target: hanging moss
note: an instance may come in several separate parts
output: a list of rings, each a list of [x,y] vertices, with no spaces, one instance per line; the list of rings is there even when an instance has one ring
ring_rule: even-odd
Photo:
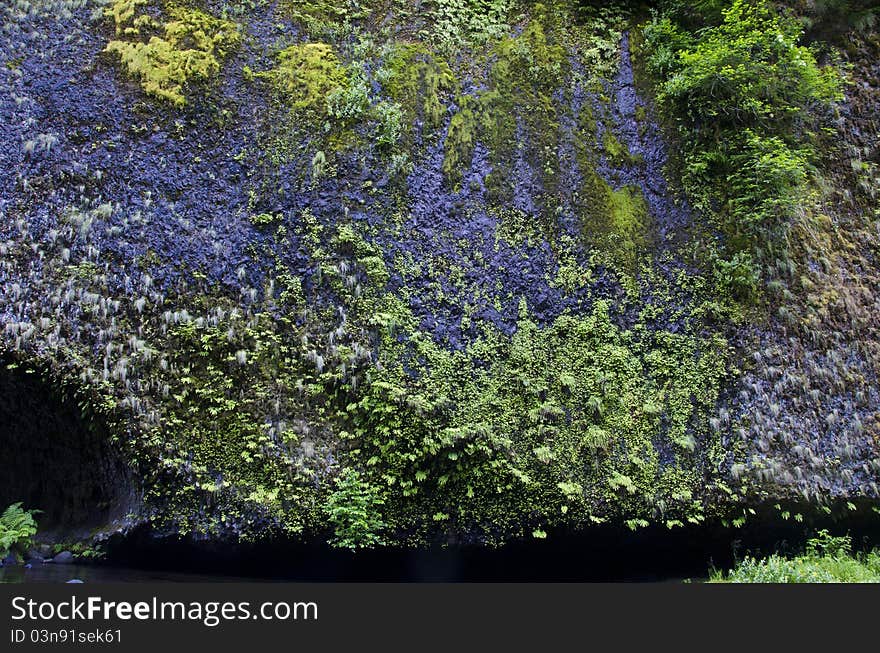
[[[383,71],[384,76],[383,87],[388,94],[405,109],[407,121],[410,125],[417,119],[423,121],[426,133],[431,133],[441,126],[446,110],[441,97],[455,85],[455,78],[446,61],[433,54],[424,44],[410,43],[400,43],[395,45],[385,64]]]
[[[490,148],[494,169],[487,182],[490,193],[496,199],[510,198],[512,192],[510,174],[519,149],[528,138],[527,160],[551,189],[557,171],[558,117],[551,95],[561,82],[568,66],[564,48],[553,40],[553,24],[542,5],[536,5],[533,10],[533,17],[521,34],[501,39],[491,52],[493,62],[488,81],[488,89],[475,96],[462,96],[457,102],[459,110],[453,118],[446,141],[446,156],[443,167],[447,179],[454,185],[460,182],[463,168],[469,165],[476,142],[481,141]]]

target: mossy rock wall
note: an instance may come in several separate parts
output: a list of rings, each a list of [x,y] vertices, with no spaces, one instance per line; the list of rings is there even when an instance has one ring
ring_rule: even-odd
[[[627,8],[573,3],[439,3],[428,16],[408,4],[286,2],[26,0],[0,8],[0,141],[11,145],[0,152],[0,350],[66,380],[102,412],[111,445],[135,473],[144,496],[133,519],[165,532],[222,538],[317,537],[348,547],[466,542],[489,545],[603,523],[675,527],[718,519],[741,524],[753,505],[876,503],[880,463],[877,383],[876,239],[862,199],[843,205],[832,197],[862,183],[847,171],[827,172],[832,190],[815,187],[792,234],[797,282],[746,301],[726,284],[720,234],[680,189],[674,132],[660,118],[645,71],[644,17]],[[856,114],[842,114],[845,141]]]

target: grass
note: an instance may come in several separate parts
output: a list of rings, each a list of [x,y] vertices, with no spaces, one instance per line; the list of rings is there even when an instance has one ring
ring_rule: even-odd
[[[830,536],[826,530],[820,530],[816,536],[808,541],[805,554],[789,558],[776,554],[763,559],[747,556],[727,573],[716,571],[710,576],[710,582],[741,583],[869,583],[880,582],[880,550],[876,549],[868,553],[854,554],[851,550],[851,541],[848,536],[838,537]]]

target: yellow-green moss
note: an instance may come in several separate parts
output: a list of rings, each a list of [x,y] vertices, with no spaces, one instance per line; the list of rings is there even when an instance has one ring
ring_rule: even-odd
[[[147,4],[149,0],[116,0],[109,8],[105,9],[105,14],[114,18],[115,26],[117,35],[127,34],[136,35],[140,33],[139,26],[134,24],[135,20],[135,14],[138,7]],[[137,19],[143,24],[143,18],[152,19],[147,15],[140,15]]]
[[[236,23],[216,18],[199,10],[172,7],[167,10],[169,21],[162,23],[145,14],[136,16],[138,6],[146,4],[146,0],[118,0],[104,12],[114,18],[117,35],[130,37],[134,40],[111,40],[104,50],[117,55],[129,74],[138,79],[146,93],[181,106],[186,103],[185,88],[190,82],[208,79],[219,72],[221,61],[239,41],[240,35]],[[156,29],[162,34],[152,34],[147,42],[136,40],[147,29]]]
[[[313,38],[326,38],[337,37],[349,27],[351,23],[367,16],[370,10],[369,4],[333,2],[333,0],[281,0],[278,5],[278,10],[281,15],[288,17],[300,26]]]
[[[642,161],[642,156],[637,156],[632,154],[624,143],[622,143],[610,129],[605,129],[603,136],[603,145],[609,161],[613,165],[618,167],[639,165]]]
[[[640,188],[633,186],[625,186],[615,191],[596,170],[598,156],[594,145],[596,137],[596,122],[591,109],[586,104],[578,115],[574,143],[581,181],[579,192],[575,198],[575,207],[580,218],[583,238],[593,248],[601,261],[629,275],[637,272],[639,255],[648,249],[650,229],[648,206]],[[604,148],[609,159],[613,164],[620,165],[624,162],[633,165],[638,161],[609,129],[605,129],[602,139]]]
[[[327,95],[337,88],[344,87],[348,81],[347,75],[332,47],[325,43],[306,43],[288,47],[278,54],[278,67],[256,75],[270,80],[276,90],[292,110],[311,109],[320,112],[325,111]]]
[[[582,232],[585,240],[607,258],[608,262],[628,273],[633,273],[637,270],[639,254],[647,249],[649,238],[649,216],[647,204],[641,189],[628,185],[614,191],[592,168],[582,172],[584,180],[582,191],[584,195],[581,212]]]

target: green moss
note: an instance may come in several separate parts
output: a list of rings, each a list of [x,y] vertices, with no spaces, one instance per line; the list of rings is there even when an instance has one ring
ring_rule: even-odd
[[[411,125],[417,118],[422,120],[428,133],[432,132],[441,126],[446,110],[441,97],[455,85],[455,78],[447,63],[429,50],[424,44],[414,43],[397,43],[387,58],[382,74],[384,91],[405,109],[407,122]]]
[[[322,113],[326,110],[327,96],[332,92],[347,85],[348,77],[332,47],[325,43],[306,43],[288,47],[277,54],[278,66],[270,71],[255,74],[269,80],[288,106],[294,110],[310,110]]]
[[[254,214],[250,218],[251,223],[257,226],[269,226],[274,224],[278,222],[280,217],[269,213]]]
[[[346,33],[350,33],[352,23],[356,22],[366,17],[370,11],[369,3],[362,3],[358,0],[341,3],[330,0],[281,0],[278,5],[280,13],[302,26],[307,34],[314,38],[325,39],[331,38],[336,39]]]
[[[640,188],[633,186],[626,186],[610,193],[610,211],[607,232],[604,236],[606,246],[612,253],[626,268],[631,270],[635,268],[638,254],[646,249],[648,242],[648,213],[647,206],[644,196]]]
[[[633,166],[640,164],[643,160],[641,156],[636,156],[631,153],[625,144],[618,139],[611,130],[606,128],[603,135],[603,145],[607,156],[610,163],[616,167]]]
[[[207,80],[219,72],[222,60],[240,40],[239,28],[232,22],[216,18],[199,10],[171,7],[166,11],[169,17],[166,22],[157,21],[146,14],[135,16],[138,7],[147,4],[145,0],[119,0],[104,12],[114,18],[117,34],[130,38],[110,41],[104,51],[117,55],[129,74],[138,79],[146,93],[180,106],[186,103],[185,90],[190,83]],[[150,35],[146,42],[136,40],[145,30],[159,33]]]
[[[615,190],[596,171],[598,154],[595,147],[597,125],[592,110],[585,105],[578,116],[574,136],[575,152],[582,184],[574,200],[574,207],[581,223],[581,233],[585,242],[594,249],[594,259],[630,276],[638,272],[640,256],[647,251],[650,244],[650,217],[646,200],[640,188],[633,186],[625,186]],[[605,129],[602,138],[605,151],[615,165],[634,164],[636,160],[609,129]]]
[[[494,170],[487,180],[487,186],[493,198],[500,199],[510,197],[512,190],[509,172],[525,137],[529,139],[528,158],[530,163],[542,176],[548,189],[552,189],[557,170],[558,118],[551,95],[561,82],[567,68],[565,49],[555,41],[553,22],[541,4],[533,8],[533,17],[520,35],[502,38],[491,51],[492,66],[488,78],[488,89],[475,96],[462,96],[456,103],[459,109],[452,119],[445,145],[444,173],[453,186],[461,181],[463,167],[469,165],[476,142],[481,141],[490,149]]]
[[[149,0],[116,0],[109,8],[105,9],[105,15],[113,16],[117,35],[139,35],[140,31],[139,27],[145,22],[143,16],[145,15],[138,16],[139,25],[135,25],[135,14],[140,6],[148,5]],[[152,20],[148,15],[147,19]]]
[[[583,238],[592,247],[605,257],[607,262],[627,273],[634,274],[638,268],[640,254],[646,251],[650,242],[650,227],[647,203],[640,188],[628,185],[614,191],[591,167],[581,171],[583,181],[578,204]],[[588,160],[583,164],[590,165]]]

